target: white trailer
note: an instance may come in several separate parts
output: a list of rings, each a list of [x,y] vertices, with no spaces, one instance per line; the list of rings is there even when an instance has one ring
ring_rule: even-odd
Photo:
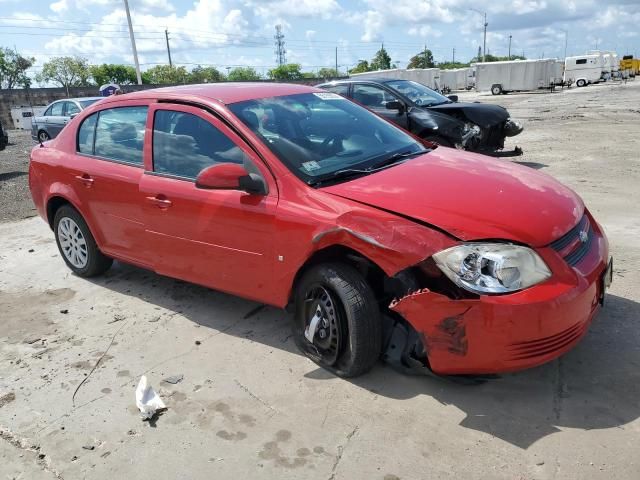
[[[381,70],[356,74],[351,74],[350,77],[363,79],[372,78],[384,78],[410,80],[420,83],[433,89],[440,90],[440,69],[436,68],[431,68],[429,69],[397,69]]]
[[[575,83],[578,87],[583,87],[591,83],[598,83],[602,75],[601,58],[599,54],[593,54],[589,55],[575,56],[565,58],[564,77],[565,84],[571,84]]]
[[[440,85],[442,89],[457,90],[465,90],[471,88],[473,88],[474,84],[473,72],[471,68],[461,68],[457,69],[444,69],[440,71]]]
[[[555,85],[556,59],[541,59],[537,60],[520,60],[482,63],[476,63],[476,91],[490,91],[495,95],[515,91],[522,91],[551,88]]]
[[[600,67],[601,72],[600,79],[606,81],[606,80],[610,74],[610,69],[606,66],[605,61],[605,52],[598,50],[589,50],[586,55],[596,55],[598,58],[598,64]],[[597,83],[596,81],[592,83]]]
[[[33,117],[40,116],[44,113],[46,106],[20,106],[16,107],[11,107],[11,117],[15,128],[30,131]]]

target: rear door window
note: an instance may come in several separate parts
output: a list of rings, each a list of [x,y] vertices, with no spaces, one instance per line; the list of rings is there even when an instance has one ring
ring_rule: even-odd
[[[143,165],[143,145],[148,106],[133,106],[131,107],[121,107],[103,110],[99,112],[95,134],[95,140],[94,155],[121,162],[139,165]]]
[[[45,114],[47,116],[62,116],[63,114],[63,107],[65,102],[59,102],[52,105],[51,105]]]
[[[65,102],[66,106],[66,109],[64,115],[66,116],[70,116],[74,114],[80,113],[80,108],[73,102]]]
[[[157,110],[154,117],[153,142],[153,166],[155,172],[194,180],[202,170],[217,163],[235,163],[247,165],[248,159],[242,150],[230,139],[213,125],[199,116],[186,112],[166,110]]]

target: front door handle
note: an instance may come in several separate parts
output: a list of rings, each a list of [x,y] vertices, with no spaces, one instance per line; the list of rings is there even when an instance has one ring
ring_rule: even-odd
[[[83,183],[85,187],[89,188],[93,185],[94,181],[94,179],[89,176],[89,175],[85,173],[86,174],[76,176],[75,178],[82,183]]]
[[[168,208],[172,206],[172,202],[165,197],[160,195],[156,196],[150,196],[146,197],[147,201],[153,204],[162,209],[164,209]]]

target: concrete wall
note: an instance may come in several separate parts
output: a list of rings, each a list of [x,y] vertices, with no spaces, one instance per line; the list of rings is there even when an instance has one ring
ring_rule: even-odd
[[[53,101],[65,98],[86,97],[99,96],[98,87],[94,86],[89,87],[82,87],[70,88],[68,97],[64,88],[44,88],[16,89],[10,90],[0,89],[0,120],[6,129],[10,129],[15,128],[11,115],[11,107],[34,106],[42,106],[47,105]],[[125,85],[121,87],[124,93],[160,87],[166,87],[169,85]],[[315,85],[332,79],[308,79],[292,82],[304,84]]]
[[[53,101],[59,99],[68,98],[65,88],[31,88],[29,89],[14,89],[10,90],[0,89],[0,122],[8,129],[15,128],[11,115],[11,108],[23,106],[42,106],[47,105]],[[70,88],[69,97],[90,97],[99,95],[98,87],[84,87]],[[122,87],[124,92],[129,92],[152,88],[156,87],[152,85],[128,85]]]

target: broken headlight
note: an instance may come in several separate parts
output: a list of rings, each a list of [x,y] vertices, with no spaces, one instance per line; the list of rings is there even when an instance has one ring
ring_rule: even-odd
[[[459,286],[475,293],[508,293],[528,288],[549,278],[551,273],[548,267],[535,251],[527,247],[509,244],[489,243],[467,243],[444,250],[433,255],[434,262],[446,276]]]

